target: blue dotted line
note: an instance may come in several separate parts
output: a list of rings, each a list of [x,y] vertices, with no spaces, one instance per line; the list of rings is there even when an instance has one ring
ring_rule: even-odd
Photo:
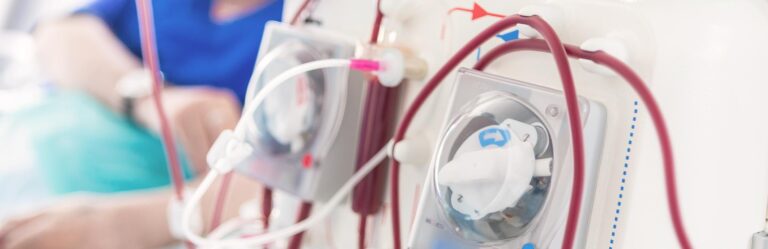
[[[637,100],[633,102],[634,107],[632,120],[627,145],[625,159],[623,166],[623,170],[621,178],[621,182],[619,190],[617,205],[615,210],[615,214],[612,222],[611,237],[610,242],[609,249],[613,249],[616,237],[616,232],[622,205],[623,205],[623,201],[626,179],[628,173],[630,156],[632,150],[633,140],[635,137],[636,126],[638,110],[639,103]]]

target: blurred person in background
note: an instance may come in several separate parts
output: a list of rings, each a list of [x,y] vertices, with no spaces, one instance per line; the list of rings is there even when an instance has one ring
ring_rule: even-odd
[[[41,63],[48,76],[59,88],[42,104],[16,115],[30,132],[30,137],[46,182],[57,195],[76,193],[121,193],[115,194],[82,195],[62,199],[48,208],[0,223],[0,249],[35,248],[154,248],[175,243],[167,222],[167,206],[172,197],[162,144],[158,136],[159,124],[149,91],[138,89],[125,89],[129,85],[140,85],[150,79],[141,62],[141,48],[135,0],[96,0],[62,19],[46,21],[37,25],[35,32]],[[166,84],[163,94],[163,101],[175,135],[186,159],[184,172],[192,186],[207,170],[205,157],[209,148],[222,130],[233,128],[238,119],[246,88],[258,50],[265,22],[282,18],[283,0],[156,0],[153,4],[160,65]],[[229,198],[226,216],[232,216],[241,201],[252,198],[260,187],[246,180],[235,177],[232,182],[237,190]],[[206,196],[203,202],[204,221],[209,222],[214,196]]]

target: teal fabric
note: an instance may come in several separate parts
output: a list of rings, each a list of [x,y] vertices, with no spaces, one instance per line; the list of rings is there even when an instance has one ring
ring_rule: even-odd
[[[53,192],[59,194],[79,191],[108,193],[153,188],[168,185],[170,181],[161,140],[155,135],[135,125],[119,115],[114,113],[88,94],[77,92],[58,92],[53,94],[41,104],[14,114],[14,119],[31,141],[37,159],[37,163]],[[189,179],[192,175],[186,159],[182,156],[185,177]]]

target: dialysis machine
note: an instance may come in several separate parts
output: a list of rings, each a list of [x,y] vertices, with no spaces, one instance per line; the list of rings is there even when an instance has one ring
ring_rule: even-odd
[[[291,235],[304,230],[303,248],[560,248],[565,238],[573,237],[573,248],[676,248],[680,245],[667,210],[668,200],[678,201],[687,235],[695,248],[757,248],[767,240],[751,235],[764,228],[768,188],[768,131],[761,126],[768,120],[762,113],[768,103],[764,57],[768,59],[768,2],[760,0],[669,1],[657,0],[525,0],[513,1],[491,0],[370,0],[286,1],[285,16],[290,17],[298,11],[302,21],[294,25],[270,23],[266,31],[248,97],[255,95],[283,73],[315,61],[338,59],[339,67],[309,69],[272,91],[255,112],[243,115],[255,123],[244,142],[248,159],[235,166],[237,172],[264,183],[281,195],[294,196],[317,205],[319,218],[308,217],[307,224],[284,225]],[[374,164],[355,165],[360,131],[367,107],[372,77],[378,77],[386,87],[400,86],[398,100],[385,104],[398,106],[397,121],[413,123],[381,152],[402,165],[386,177],[400,180],[375,183],[385,188],[382,206],[375,215],[357,217],[346,200],[347,181]],[[572,133],[563,75],[550,56],[529,52],[510,53],[482,71],[468,69],[501,44],[534,38],[549,39],[535,21],[501,29],[445,72],[443,66],[477,36],[513,15],[540,18],[552,27],[567,48],[562,51],[581,58],[570,60],[583,136],[584,175],[578,226],[568,232],[575,173]],[[675,154],[677,198],[667,199],[662,162],[654,109],[624,81],[626,75],[586,57],[595,52],[604,52],[630,68],[646,83],[664,115]],[[425,101],[415,116],[408,116],[410,104]],[[367,39],[373,26],[372,42],[397,52],[373,47]],[[425,88],[435,86],[434,94],[421,96]],[[412,77],[417,69],[426,70],[425,77]],[[402,239],[396,247],[392,226]],[[374,71],[364,75],[350,69]],[[294,208],[276,205],[276,211]],[[432,76],[447,76],[432,83]]]

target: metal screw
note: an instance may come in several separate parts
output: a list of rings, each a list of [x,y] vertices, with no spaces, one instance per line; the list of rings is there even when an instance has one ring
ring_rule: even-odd
[[[547,107],[545,111],[546,113],[547,114],[553,117],[555,117],[559,115],[559,109],[558,107],[554,105],[551,105]]]

